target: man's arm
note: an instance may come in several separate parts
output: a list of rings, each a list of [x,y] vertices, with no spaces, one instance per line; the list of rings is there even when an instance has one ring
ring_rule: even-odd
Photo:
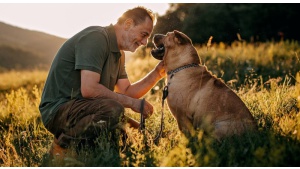
[[[165,72],[163,67],[163,63],[161,60],[161,62],[157,64],[157,66],[142,79],[133,84],[130,84],[130,81],[127,79],[119,79],[116,86],[115,91],[123,94],[133,98],[139,98],[146,94],[159,80],[165,76]]]
[[[104,86],[100,84],[99,83],[100,79],[100,75],[97,73],[92,71],[86,70],[81,70],[81,92],[83,97],[86,98],[106,97],[107,98],[113,99],[121,103],[124,107],[129,108],[136,112],[140,112],[140,110],[141,100],[133,98],[130,97],[123,94],[116,93],[110,90]],[[153,108],[152,105],[145,101],[144,112],[145,117],[149,117],[153,112]]]

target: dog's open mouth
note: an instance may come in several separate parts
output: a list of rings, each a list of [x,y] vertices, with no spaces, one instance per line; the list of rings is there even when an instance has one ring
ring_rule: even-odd
[[[163,45],[161,46],[155,47],[155,48],[151,50],[151,53],[154,58],[159,60],[163,60],[165,49]]]
[[[162,38],[165,36],[161,35],[157,34],[159,35],[155,35],[153,38],[153,42],[155,46],[154,49],[151,50],[151,54],[154,58],[159,60],[163,60],[163,59],[165,52],[165,48],[163,43],[162,42]]]

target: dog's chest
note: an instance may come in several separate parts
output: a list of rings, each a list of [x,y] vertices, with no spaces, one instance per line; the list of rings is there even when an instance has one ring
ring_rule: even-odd
[[[168,77],[167,82],[167,91],[164,92],[167,93],[167,99],[169,107],[179,107],[188,106],[188,100],[190,100],[193,95],[193,91],[195,91],[195,87],[196,87],[194,80],[188,76],[183,75],[185,74],[180,74],[178,73],[171,78],[171,77]]]

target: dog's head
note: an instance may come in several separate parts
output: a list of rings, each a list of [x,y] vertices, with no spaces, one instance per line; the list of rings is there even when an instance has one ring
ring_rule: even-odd
[[[155,34],[152,41],[154,43],[155,47],[151,52],[152,56],[157,59],[160,60],[168,60],[172,59],[174,61],[184,60],[189,61],[187,60],[192,60],[191,63],[200,63],[200,61],[197,53],[193,45],[191,40],[188,36],[183,33],[176,30],[172,31],[174,32],[169,32],[165,35],[159,34]],[[184,58],[179,58],[184,55],[186,57]]]

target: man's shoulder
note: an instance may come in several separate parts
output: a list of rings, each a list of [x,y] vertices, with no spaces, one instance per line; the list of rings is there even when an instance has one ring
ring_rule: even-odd
[[[106,28],[101,26],[90,26],[81,31],[81,34],[86,35],[90,34],[94,34],[105,35],[106,38],[107,36]]]
[[[105,44],[109,44],[109,37],[105,29],[105,27],[97,26],[90,26],[77,33],[74,37],[69,40],[75,42],[75,44],[80,43],[86,43],[84,42],[91,43],[100,44],[106,46]]]

